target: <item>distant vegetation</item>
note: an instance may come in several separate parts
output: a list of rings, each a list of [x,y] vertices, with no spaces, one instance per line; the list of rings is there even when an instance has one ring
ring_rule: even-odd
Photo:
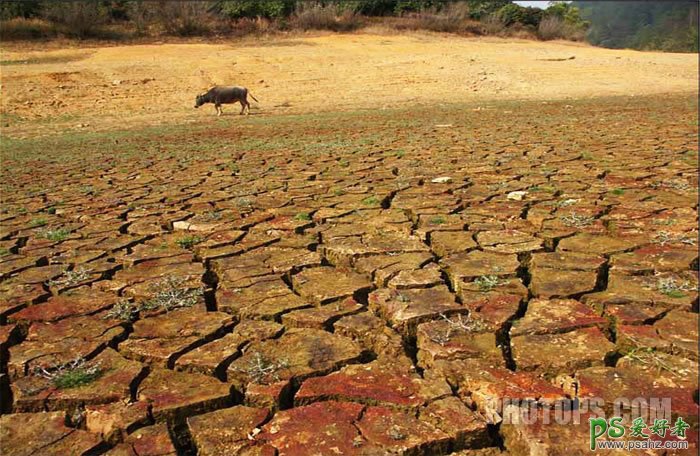
[[[697,4],[693,2],[595,2],[591,1],[565,2],[549,2],[546,9],[519,6],[510,0],[323,0],[319,1],[291,0],[147,1],[143,0],[84,0],[59,2],[45,1],[0,2],[0,39],[38,39],[58,37],[109,39],[124,39],[147,36],[238,36],[300,30],[325,30],[348,32],[370,25],[380,25],[402,30],[423,30],[470,35],[491,35],[543,39],[589,40],[593,44],[608,47],[625,47],[679,51],[697,51]]]
[[[578,1],[573,4],[579,8],[581,16],[591,24],[586,39],[594,45],[612,48],[629,48],[645,50],[658,50],[682,52],[698,52],[698,1],[628,1],[622,2]]]

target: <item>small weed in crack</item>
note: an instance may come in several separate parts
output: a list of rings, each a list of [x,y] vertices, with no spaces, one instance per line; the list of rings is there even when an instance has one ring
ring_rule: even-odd
[[[473,283],[478,287],[480,291],[488,292],[499,286],[507,284],[507,281],[501,280],[498,276],[492,275],[486,275],[478,277]]]
[[[140,306],[140,310],[156,310],[161,309],[167,312],[174,309],[194,306],[203,294],[202,288],[193,289],[185,286],[185,280],[181,278],[171,277],[167,277],[149,287],[154,293],[154,297],[144,302]]]
[[[122,321],[127,322],[132,322],[136,320],[139,310],[139,306],[124,299],[118,302],[108,311],[102,316],[102,319],[113,319]]]
[[[195,236],[186,236],[182,238],[177,240],[176,242],[179,247],[186,249],[190,249],[195,245],[203,241],[203,239],[199,236],[193,235]]]
[[[257,384],[267,384],[273,381],[280,381],[279,372],[289,367],[289,362],[285,359],[274,361],[267,358],[259,352],[255,352],[249,361],[247,366],[243,368],[237,368],[236,370],[245,374]]]
[[[103,373],[99,363],[88,363],[82,358],[77,358],[74,360],[62,365],[47,369],[37,366],[33,374],[50,380],[58,389],[67,389],[82,386],[90,383],[100,377]]]
[[[54,230],[41,230],[39,234],[42,238],[56,242],[65,240],[70,234],[70,231],[66,229],[61,228]]]
[[[669,243],[679,243],[689,245],[696,245],[697,241],[697,233],[693,233],[693,235],[681,233],[682,234],[674,234],[664,231],[659,231],[653,240],[653,242],[659,244],[663,246]]]
[[[70,286],[75,285],[89,279],[90,275],[89,271],[80,267],[74,270],[65,271],[61,277],[57,279],[48,281],[48,286]]]
[[[473,320],[468,317],[465,318],[460,314],[453,318],[449,318],[445,315],[441,313],[440,316],[443,320],[447,322],[447,326],[444,332],[432,335],[430,340],[442,346],[446,345],[450,341],[453,334],[461,332],[478,332],[484,330],[485,327],[481,321]]]
[[[592,217],[583,215],[579,215],[574,212],[570,214],[565,216],[560,217],[560,219],[565,226],[580,228],[591,225],[595,219]]]
[[[666,278],[659,278],[657,282],[657,290],[667,296],[674,298],[682,298],[686,296],[685,292],[692,290],[693,288],[688,281],[679,282],[670,276]]]

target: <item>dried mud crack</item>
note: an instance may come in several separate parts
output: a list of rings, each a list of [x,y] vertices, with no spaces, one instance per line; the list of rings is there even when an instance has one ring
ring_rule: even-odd
[[[526,400],[544,414],[598,396],[609,406],[616,397],[671,397],[674,413],[697,427],[698,294],[697,289],[697,103],[687,96],[590,99],[565,103],[495,103],[483,111],[460,105],[425,108],[252,118],[119,133],[119,143],[101,134],[17,141],[3,145],[3,203],[0,219],[0,441],[1,454],[197,454],[201,455],[402,454],[408,455],[587,454],[588,426],[517,426],[508,421],[502,399]]]

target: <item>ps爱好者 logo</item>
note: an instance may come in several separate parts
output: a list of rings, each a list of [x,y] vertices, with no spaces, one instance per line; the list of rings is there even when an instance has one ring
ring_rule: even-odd
[[[673,425],[666,419],[654,419],[653,425],[649,427],[642,417],[635,418],[628,426],[623,425],[623,417],[617,416],[608,419],[603,417],[589,418],[590,446],[591,451],[610,449],[630,450],[663,449],[687,449],[686,431],[691,427],[682,417],[678,417]],[[626,435],[637,440],[620,440]]]

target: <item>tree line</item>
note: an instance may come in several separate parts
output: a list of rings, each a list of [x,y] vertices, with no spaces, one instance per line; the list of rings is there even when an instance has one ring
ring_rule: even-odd
[[[635,2],[553,1],[544,8],[524,7],[507,0],[235,0],[189,1],[112,0],[32,1],[3,1],[0,5],[0,39],[48,38],[58,36],[81,38],[119,38],[160,34],[185,36],[218,35],[240,35],[299,29],[325,29],[337,31],[351,31],[375,23],[387,24],[398,29],[424,29],[442,32],[525,37],[523,38],[586,40],[598,46],[697,52],[697,3],[690,1],[639,1]]]

